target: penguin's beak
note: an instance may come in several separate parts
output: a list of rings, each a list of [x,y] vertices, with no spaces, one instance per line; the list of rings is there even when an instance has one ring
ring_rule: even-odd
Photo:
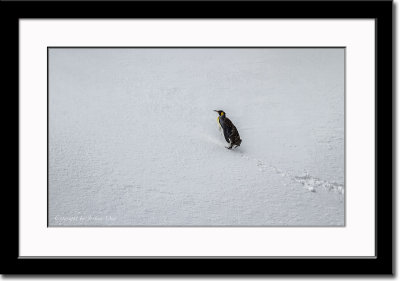
[[[217,112],[219,111],[215,110],[213,111]]]

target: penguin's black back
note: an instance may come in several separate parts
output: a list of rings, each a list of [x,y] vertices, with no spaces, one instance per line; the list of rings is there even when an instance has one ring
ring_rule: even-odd
[[[224,115],[219,117],[219,122],[223,130],[224,135],[225,139],[228,143],[230,143],[229,138],[231,139],[232,143],[232,144],[237,145],[239,146],[241,142],[240,136],[237,129],[231,121],[231,120]]]

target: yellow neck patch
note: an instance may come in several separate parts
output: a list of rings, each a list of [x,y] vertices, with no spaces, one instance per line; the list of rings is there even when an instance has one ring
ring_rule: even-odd
[[[224,114],[225,113],[221,112],[220,116],[223,116]]]

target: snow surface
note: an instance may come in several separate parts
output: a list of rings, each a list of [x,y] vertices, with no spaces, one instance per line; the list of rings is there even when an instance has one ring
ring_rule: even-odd
[[[113,226],[341,226],[345,225],[344,148],[344,49],[113,49],[49,49],[49,226],[56,226]],[[222,109],[237,127],[243,141],[241,146],[234,150],[224,149],[227,144],[218,129],[215,109]]]

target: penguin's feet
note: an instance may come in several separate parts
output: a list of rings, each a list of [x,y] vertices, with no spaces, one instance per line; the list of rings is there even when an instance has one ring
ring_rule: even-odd
[[[227,146],[224,148],[231,149],[232,149],[232,146],[228,147]]]

